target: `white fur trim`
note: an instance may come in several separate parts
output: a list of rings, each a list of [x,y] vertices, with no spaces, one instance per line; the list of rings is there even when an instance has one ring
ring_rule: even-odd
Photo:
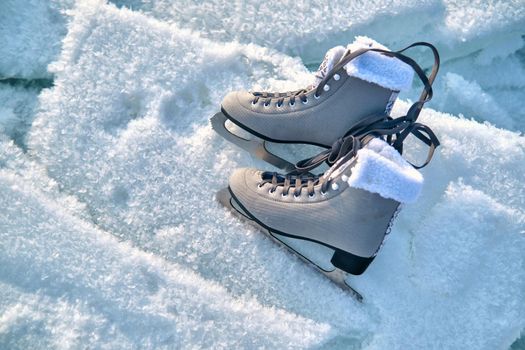
[[[382,140],[378,139],[374,139],[358,152],[356,164],[353,168],[351,175],[348,180],[348,184],[353,187],[363,189],[380,195],[385,198],[390,198],[402,203],[413,202],[417,199],[421,191],[423,183],[423,175],[411,165],[391,146]]]
[[[348,63],[345,67],[348,74],[363,80],[374,83],[391,90],[398,91],[410,89],[414,73],[412,68],[405,63],[395,58],[385,56],[376,52],[367,52]],[[386,47],[369,38],[362,36],[358,36],[352,44],[349,44],[347,48],[353,52],[363,48],[370,48],[387,49]]]

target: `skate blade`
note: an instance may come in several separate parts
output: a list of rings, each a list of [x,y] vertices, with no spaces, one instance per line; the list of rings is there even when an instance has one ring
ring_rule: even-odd
[[[217,199],[222,205],[231,210],[232,213],[243,219],[247,219],[248,222],[260,230],[274,242],[280,246],[285,248],[312,267],[324,275],[343,290],[350,293],[358,302],[363,302],[363,296],[349,285],[350,274],[334,266],[330,261],[334,253],[333,249],[314,242],[288,237],[271,231],[260,225],[249,216],[238,204],[232,197],[228,188],[224,188],[217,193]]]
[[[245,150],[256,157],[265,161],[287,172],[295,171],[295,165],[272,153],[266,147],[267,142],[264,140],[256,136],[249,133],[229,120],[222,112],[218,112],[211,119],[212,128],[225,139]]]

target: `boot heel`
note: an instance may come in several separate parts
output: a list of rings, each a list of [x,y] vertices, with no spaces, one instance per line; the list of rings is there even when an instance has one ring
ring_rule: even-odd
[[[365,258],[346,252],[342,250],[336,249],[332,257],[331,262],[334,266],[344,271],[354,275],[359,275],[363,273],[367,268],[374,258],[374,257]]]

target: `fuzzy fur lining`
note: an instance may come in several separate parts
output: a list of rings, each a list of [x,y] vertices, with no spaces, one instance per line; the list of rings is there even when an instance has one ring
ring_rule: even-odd
[[[376,52],[367,52],[348,63],[345,68],[349,75],[381,86],[394,91],[408,90],[411,86],[414,73],[412,68],[405,63],[395,58],[385,56]],[[364,48],[370,48],[387,49],[386,47],[369,38],[362,36],[358,36],[353,43],[348,45],[347,49],[351,50],[351,52]]]
[[[363,189],[380,195],[385,198],[390,198],[402,203],[414,202],[418,197],[421,191],[423,183],[423,177],[421,173],[412,166],[391,146],[382,140],[378,139],[374,139],[358,152],[356,163],[348,180],[348,184],[353,187]]]

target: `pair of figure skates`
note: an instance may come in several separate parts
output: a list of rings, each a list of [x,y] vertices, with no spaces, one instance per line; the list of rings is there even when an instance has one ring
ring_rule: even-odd
[[[293,251],[343,288],[349,290],[361,301],[363,297],[349,285],[349,276],[362,274],[375,257],[389,232],[393,221],[402,203],[416,201],[424,179],[417,169],[428,164],[439,142],[430,128],[416,121],[423,106],[432,96],[432,84],[439,69],[439,56],[435,47],[428,43],[417,42],[399,51],[390,51],[369,39],[360,37],[346,48],[339,46],[329,50],[316,75],[316,82],[307,88],[296,91],[279,93],[237,91],[227,94],[222,103],[222,111],[211,118],[213,128],[223,137],[271,164],[284,170],[285,174],[248,169],[238,169],[231,176],[228,187],[218,193],[218,201],[258,226],[275,241]],[[317,155],[294,164],[268,151],[267,142],[312,144],[326,149]],[[414,71],[423,84],[423,92],[405,116],[393,119],[389,114],[400,90],[410,88]],[[429,146],[428,156],[423,166],[413,166],[401,156],[404,141],[411,133]],[[430,48],[434,56],[434,64],[428,77],[416,62],[403,54],[406,49],[419,46]],[[250,134],[249,138],[234,134],[226,126],[229,122]],[[330,167],[323,173],[315,175],[315,169],[325,163]]]

